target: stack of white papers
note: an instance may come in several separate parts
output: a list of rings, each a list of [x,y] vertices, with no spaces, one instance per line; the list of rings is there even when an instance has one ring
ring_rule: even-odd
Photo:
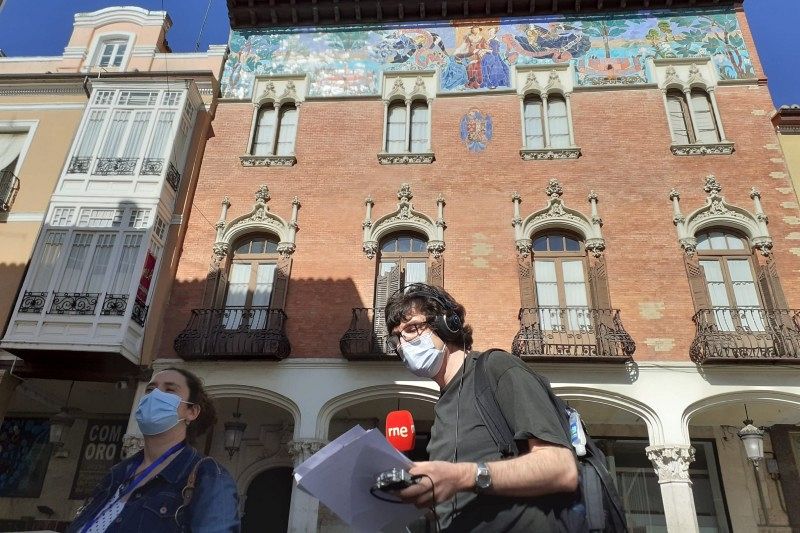
[[[396,468],[409,469],[412,462],[390,445],[378,429],[366,431],[360,426],[356,426],[333,441],[294,469],[294,476],[299,488],[321,501],[346,523],[359,532],[372,532],[410,522],[425,513],[411,504],[391,503],[382,501],[370,495],[370,489],[375,483],[376,477],[382,472]],[[379,492],[379,496],[392,497]]]

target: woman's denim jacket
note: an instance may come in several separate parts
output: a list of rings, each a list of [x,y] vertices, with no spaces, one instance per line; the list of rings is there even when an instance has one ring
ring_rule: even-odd
[[[194,491],[189,504],[184,508],[182,493],[192,469],[203,457],[188,445],[159,473],[145,484],[135,489],[130,495],[121,513],[108,528],[106,532],[123,533],[160,533],[164,532],[219,533],[239,533],[240,521],[238,513],[238,496],[236,486],[229,473],[213,459],[206,459],[198,467]],[[133,474],[132,470],[139,464],[143,455],[142,451],[114,466],[97,488],[67,530],[68,533],[79,533],[89,521],[93,519],[115,493],[118,487]]]

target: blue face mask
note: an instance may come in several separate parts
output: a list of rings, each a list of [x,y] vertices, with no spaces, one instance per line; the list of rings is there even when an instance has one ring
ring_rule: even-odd
[[[432,336],[432,332],[428,331],[417,338],[402,345],[402,350],[403,360],[407,368],[415,375],[421,377],[433,378],[438,373],[442,366],[445,352],[443,346],[442,350],[435,347]]]
[[[192,404],[189,402],[185,402],[176,394],[164,392],[156,388],[141,398],[135,414],[138,425],[143,435],[149,436],[161,434],[173,428],[184,419],[179,419],[177,411],[180,403]]]

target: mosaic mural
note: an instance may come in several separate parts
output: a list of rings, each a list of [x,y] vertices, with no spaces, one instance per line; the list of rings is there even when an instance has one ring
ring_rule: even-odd
[[[487,113],[486,114],[475,108],[473,108],[460,119],[460,136],[462,141],[471,152],[482,152],[491,140],[493,136],[493,124],[491,116]]]
[[[476,23],[453,22],[318,29],[232,31],[229,44],[231,52],[223,73],[223,96],[231,98],[250,98],[255,75],[310,74],[309,96],[379,95],[381,74],[385,70],[438,70],[441,92],[475,91],[511,88],[512,65],[573,62],[577,85],[585,86],[647,83],[653,79],[646,64],[647,58],[711,57],[722,80],[754,78],[755,74],[735,13],[728,11],[695,10],[689,16],[684,9],[680,16],[664,11],[640,12],[601,18],[559,16],[486,20]]]

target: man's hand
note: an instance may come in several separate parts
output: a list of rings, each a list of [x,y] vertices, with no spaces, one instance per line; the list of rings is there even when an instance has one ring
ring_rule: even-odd
[[[405,502],[414,504],[419,508],[427,508],[452,498],[457,491],[470,491],[474,484],[475,474],[475,463],[453,463],[442,461],[416,462],[408,472],[413,476],[421,476],[414,485],[395,493]]]

